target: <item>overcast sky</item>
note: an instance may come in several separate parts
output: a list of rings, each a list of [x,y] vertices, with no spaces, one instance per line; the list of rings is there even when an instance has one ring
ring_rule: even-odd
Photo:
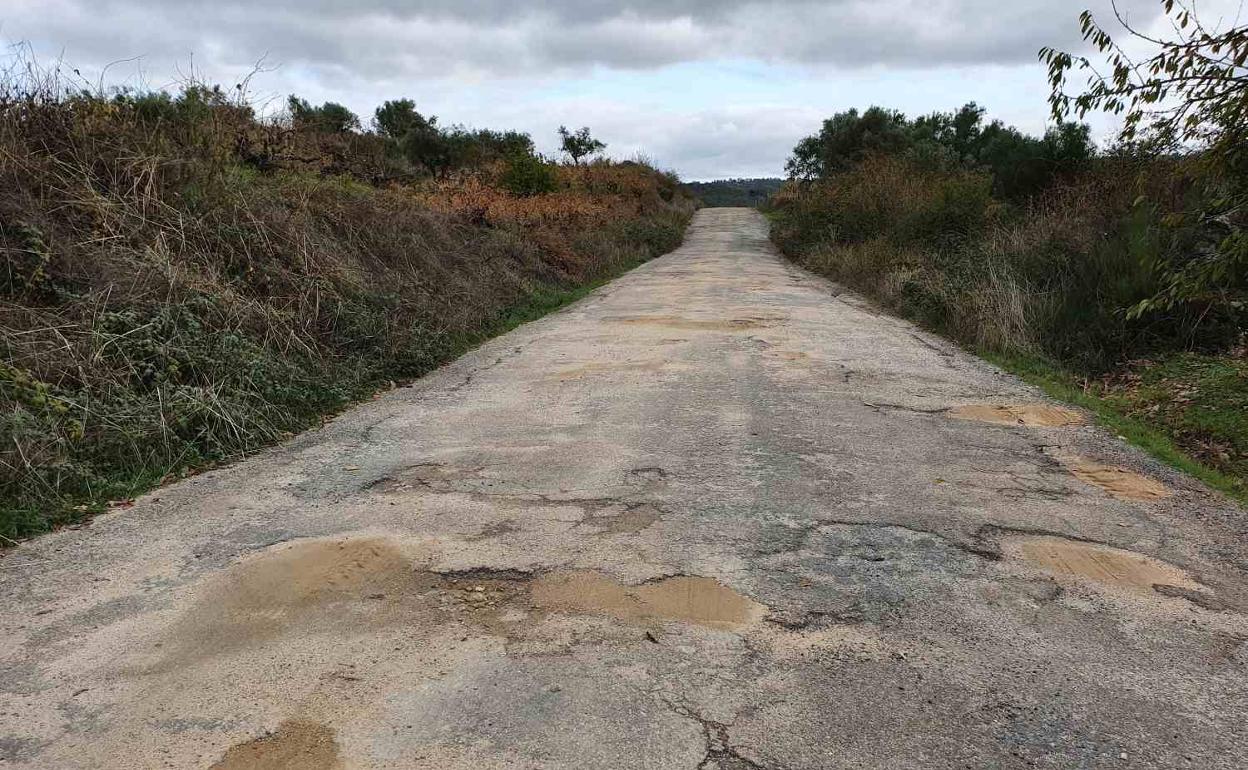
[[[94,81],[108,62],[134,59],[111,66],[105,79],[164,87],[192,68],[208,79],[231,86],[263,58],[266,70],[252,81],[253,96],[276,102],[292,91],[314,102],[338,100],[366,117],[386,98],[410,97],[445,124],[526,130],[549,152],[556,127],[589,125],[619,159],[642,153],[689,179],[780,175],[790,148],[836,110],[878,104],[914,113],[951,109],[974,99],[996,116],[1031,132],[1043,132],[1047,119],[1045,71],[1035,57],[1042,45],[1079,46],[1078,14],[1085,6],[1108,19],[1110,0],[634,0],[628,3],[599,0],[216,0],[0,0],[0,40],[28,43],[45,64],[61,58]],[[1119,7],[1145,29],[1159,23],[1160,0],[1119,0]],[[1206,0],[1202,7],[1214,20],[1237,9],[1239,0]]]

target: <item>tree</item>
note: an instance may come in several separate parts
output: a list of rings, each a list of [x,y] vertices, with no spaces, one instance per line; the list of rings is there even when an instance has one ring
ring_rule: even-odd
[[[819,134],[801,140],[786,164],[786,171],[791,178],[810,179],[822,178],[852,168],[868,154],[893,154],[909,146],[906,116],[898,111],[872,107],[860,115],[856,108],[840,113],[824,121]]]
[[[1117,28],[1112,35],[1086,10],[1079,16],[1083,35],[1105,59],[1110,68],[1103,74],[1088,58],[1045,47],[1038,56],[1048,65],[1052,113],[1059,118],[1099,111],[1123,117],[1120,142],[1130,145],[1142,134],[1148,134],[1145,146],[1192,158],[1204,187],[1203,199],[1194,209],[1167,217],[1167,225],[1200,231],[1208,247],[1173,249],[1161,257],[1155,267],[1162,277],[1163,290],[1132,308],[1132,316],[1192,304],[1239,313],[1248,307],[1248,26],[1212,29],[1203,24],[1191,2],[1161,0],[1161,5],[1176,35],[1171,39],[1150,35],[1132,26],[1113,5]],[[1128,55],[1116,35],[1152,51],[1139,61]],[[1075,71],[1088,73],[1083,90],[1073,95],[1067,92],[1069,77]]]
[[[569,130],[564,125],[558,129],[558,133],[561,138],[561,151],[571,157],[575,164],[580,165],[581,159],[602,152],[607,148],[606,144],[592,137],[588,127],[584,127],[574,132]]]
[[[422,166],[433,176],[445,176],[450,170],[453,164],[453,147],[446,134],[436,127],[436,119],[432,119],[420,125],[416,125],[406,132],[399,141],[399,146],[405,156],[413,165]]]
[[[318,107],[314,107],[305,100],[292,94],[288,98],[287,105],[296,129],[319,131],[327,133],[346,133],[360,129],[360,119],[345,106],[332,102],[327,102]]]
[[[479,167],[502,160],[508,160],[519,155],[533,156],[535,149],[531,136],[525,133],[514,131],[503,132],[486,129],[471,130],[461,127],[455,127],[444,133],[449,145],[452,164],[456,167]]]
[[[437,117],[426,118],[416,111],[414,102],[410,99],[388,100],[374,111],[373,126],[378,134],[394,140],[401,140],[410,130],[421,129],[426,129],[436,123]]]

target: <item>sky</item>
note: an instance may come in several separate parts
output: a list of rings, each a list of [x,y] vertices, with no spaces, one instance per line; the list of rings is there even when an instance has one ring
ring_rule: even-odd
[[[782,175],[784,162],[797,140],[818,130],[823,119],[843,109],[881,105],[914,114],[951,110],[972,100],[988,108],[990,116],[1037,134],[1049,123],[1045,70],[1036,57],[1042,45],[1081,51],[1078,15],[1086,7],[1100,19],[1112,20],[1110,0],[594,0],[120,0],[0,0],[0,40],[33,51],[42,64],[78,69],[89,82],[172,89],[190,74],[231,87],[260,67],[247,84],[250,97],[262,105],[279,105],[293,92],[315,103],[330,100],[345,104],[366,119],[384,99],[411,97],[422,113],[438,115],[441,124],[528,131],[544,152],[556,151],[556,128],[588,125],[618,160],[641,155],[689,180]],[[1159,30],[1161,0],[1118,0],[1119,10],[1141,29]],[[1204,0],[1201,15],[1215,25],[1235,22],[1240,0]],[[1098,136],[1108,136],[1113,126],[1104,119],[1092,121]]]

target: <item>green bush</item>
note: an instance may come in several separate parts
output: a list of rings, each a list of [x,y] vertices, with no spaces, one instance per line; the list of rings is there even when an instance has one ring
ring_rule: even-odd
[[[511,194],[522,197],[534,196],[554,192],[558,187],[558,180],[554,168],[541,158],[526,152],[513,154],[506,160],[506,166],[501,179],[503,185]]]
[[[1165,211],[1140,201],[1140,176],[1115,160],[1105,159],[1026,209],[1011,209],[993,198],[988,174],[958,169],[934,170],[909,157],[868,157],[852,169],[821,181],[791,184],[775,200],[773,236],[783,249],[803,264],[872,295],[907,316],[974,346],[1002,352],[1041,355],[1082,373],[1099,374],[1133,358],[1196,347],[1208,350],[1232,345],[1243,328],[1232,313],[1203,312],[1185,305],[1145,316],[1131,315],[1130,308],[1156,293],[1164,278],[1156,266],[1160,256],[1192,249],[1194,235],[1164,225]],[[1178,208],[1190,189],[1182,167],[1156,166],[1147,184],[1152,198],[1166,198]]]

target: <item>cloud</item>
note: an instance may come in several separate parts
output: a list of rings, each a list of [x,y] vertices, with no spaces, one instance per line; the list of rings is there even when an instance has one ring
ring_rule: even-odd
[[[28,41],[45,62],[61,55],[94,83],[107,63],[140,56],[109,70],[104,80],[168,88],[192,69],[228,87],[247,75],[259,58],[279,68],[257,79],[258,96],[278,103],[291,91],[315,101],[335,100],[367,115],[384,99],[408,95],[445,122],[530,131],[545,150],[558,124],[591,125],[618,158],[642,151],[690,178],[779,174],[790,147],[834,110],[877,103],[917,112],[951,108],[974,99],[1034,130],[1044,127],[1046,86],[1035,54],[1041,46],[1079,47],[1078,5],[1050,0],[559,0],[220,0],[4,0],[0,7],[0,40]],[[1119,0],[1119,5],[1144,27],[1158,19],[1159,0]],[[1105,14],[1110,0],[1086,0]]]
[[[196,54],[209,69],[242,67],[265,55],[286,65],[328,70],[346,69],[363,75],[428,78],[450,76],[496,77],[564,73],[587,67],[651,69],[675,63],[737,58],[844,68],[1034,62],[1037,49],[1046,44],[1077,41],[1074,9],[1055,13],[1052,0],[766,0],[550,0],[541,3],[500,0],[360,0],[311,0],[296,4],[281,0],[223,0],[210,4],[192,0],[9,0],[0,16],[5,36],[65,47],[69,60],[89,65],[142,54],[156,66]],[[1127,0],[1125,6],[1141,20],[1149,21],[1160,6],[1153,0]]]

